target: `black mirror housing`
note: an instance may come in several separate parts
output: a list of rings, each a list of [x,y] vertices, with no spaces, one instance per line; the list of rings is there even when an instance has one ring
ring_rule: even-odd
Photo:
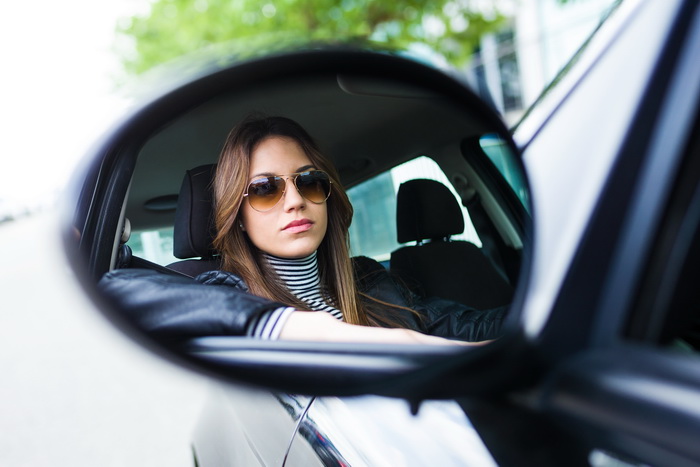
[[[481,347],[455,347],[259,341],[234,336],[202,336],[175,344],[157,339],[125,317],[123,311],[107,300],[96,285],[100,277],[116,265],[125,222],[150,228],[169,223],[169,209],[147,216],[129,203],[143,192],[144,200],[165,199],[172,202],[173,190],[165,184],[187,168],[214,161],[228,128],[253,108],[287,113],[312,127],[310,133],[331,135],[320,143],[331,153],[345,183],[351,185],[366,180],[391,161],[374,155],[397,153],[396,160],[424,151],[420,131],[436,120],[435,144],[454,144],[457,149],[466,136],[497,134],[514,155],[518,153],[501,118],[464,83],[435,68],[394,54],[346,48],[321,47],[254,58],[210,70],[141,105],[111,131],[97,144],[72,182],[63,235],[66,253],[85,290],[108,320],[142,345],[172,361],[214,377],[288,392],[321,395],[378,394],[415,400],[500,391],[525,371],[535,371],[534,364],[525,363],[529,352],[516,323],[529,263],[530,222],[520,222],[525,243],[519,282],[511,308],[507,333],[498,341]],[[347,140],[340,136],[352,124],[378,142],[371,148],[358,138]],[[147,192],[143,178],[150,178],[153,189],[161,189],[159,197]],[[389,105],[395,105],[397,110],[381,115]],[[399,129],[415,137],[402,139]],[[404,109],[416,112],[406,116]]]

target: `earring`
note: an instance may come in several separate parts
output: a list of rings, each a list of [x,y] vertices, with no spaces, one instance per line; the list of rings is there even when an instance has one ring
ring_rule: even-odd
[[[239,222],[239,226],[242,231],[245,231],[245,229],[242,223],[243,222]]]

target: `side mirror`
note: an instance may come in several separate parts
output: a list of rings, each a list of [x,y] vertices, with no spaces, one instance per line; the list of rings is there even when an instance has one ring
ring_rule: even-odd
[[[526,178],[510,135],[499,116],[460,81],[435,68],[396,55],[358,50],[322,48],[262,57],[211,70],[142,105],[104,137],[75,176],[64,231],[66,253],[85,290],[108,319],[142,345],[175,362],[216,377],[294,393],[329,395],[380,394],[418,400],[500,390],[528,368],[517,317],[530,264],[531,234]],[[115,267],[165,268],[154,259],[123,262],[123,245],[130,233],[172,228],[180,184],[187,169],[215,162],[229,129],[253,110],[289,117],[301,123],[333,160],[346,187],[354,187],[412,158],[428,154],[443,168],[447,181],[470,213],[478,235],[483,236],[482,250],[501,266],[499,271],[514,288],[506,329],[500,339],[482,347],[382,345],[273,341],[260,341],[245,337],[201,335],[177,344],[160,339],[136,324],[125,310],[106,299],[97,286],[98,279]],[[484,135],[498,147],[498,163],[483,149]],[[396,232],[383,231],[378,234],[395,238]]]

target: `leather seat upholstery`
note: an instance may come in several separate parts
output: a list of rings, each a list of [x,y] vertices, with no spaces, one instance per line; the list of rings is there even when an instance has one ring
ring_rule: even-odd
[[[220,263],[212,245],[214,231],[213,218],[213,197],[212,186],[213,178],[216,168],[216,164],[206,164],[187,171],[184,177],[179,194],[174,227],[173,250],[174,256],[185,260],[169,264],[168,268],[193,277],[207,271],[219,269]]]
[[[462,303],[478,309],[487,309],[509,304],[513,295],[513,288],[496,269],[486,255],[474,243],[463,241],[450,241],[450,236],[464,232],[464,222],[460,207],[455,197],[444,184],[433,180],[415,179],[401,184],[397,196],[397,239],[399,243],[418,242],[416,246],[405,246],[391,253],[390,269],[426,296],[436,296]]]

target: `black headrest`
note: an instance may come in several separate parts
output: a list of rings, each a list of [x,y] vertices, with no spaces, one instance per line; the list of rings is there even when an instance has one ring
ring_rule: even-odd
[[[209,258],[214,254],[212,244],[214,228],[213,221],[213,198],[212,185],[216,164],[207,164],[187,171],[181,185],[175,218],[173,248],[174,256],[181,259],[198,257]]]
[[[455,197],[445,185],[434,180],[422,179],[413,179],[400,185],[397,196],[397,239],[399,243],[441,238],[464,232],[464,221],[460,206]]]

